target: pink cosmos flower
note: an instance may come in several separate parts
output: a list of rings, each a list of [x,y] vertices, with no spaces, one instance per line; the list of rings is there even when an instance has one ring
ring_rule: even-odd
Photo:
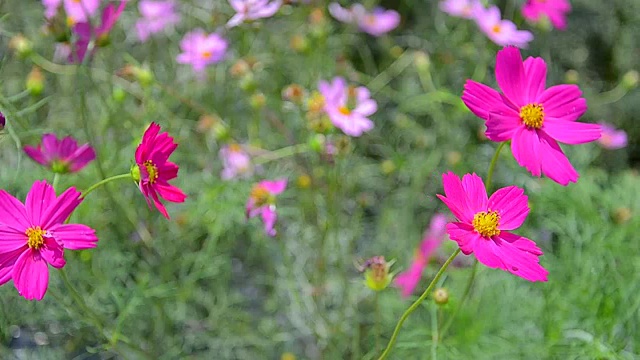
[[[64,249],[78,250],[94,248],[98,240],[93,229],[83,224],[65,224],[66,220],[81,202],[81,193],[72,187],[57,197],[52,186],[43,181],[35,181],[23,204],[4,190],[0,190],[0,286],[12,279],[19,294],[29,300],[41,300],[47,291],[49,276],[48,265],[61,269],[65,264]]]
[[[396,277],[394,282],[395,286],[401,289],[401,293],[403,297],[407,297],[411,295],[418,284],[427,265],[430,258],[438,248],[444,239],[446,228],[447,219],[445,215],[441,214],[436,214],[432,219],[429,227],[416,253],[413,261],[410,267],[407,271],[401,273]]]
[[[132,170],[132,175],[134,179],[138,184],[140,190],[145,197],[150,208],[152,200],[159,212],[168,219],[170,218],[164,206],[159,199],[160,197],[167,201],[179,203],[184,202],[187,196],[178,188],[167,182],[177,177],[179,168],[177,165],[167,160],[178,146],[166,132],[160,133],[160,126],[152,122],[145,132],[143,136],[141,144],[136,148],[135,158],[136,164]]]
[[[602,135],[600,139],[597,140],[599,144],[606,149],[613,150],[623,148],[627,146],[627,133],[623,130],[619,130],[614,127],[610,124],[606,123],[600,123],[602,131]]]
[[[491,268],[496,268],[506,271],[530,281],[547,281],[547,271],[539,263],[539,258],[543,253],[532,240],[509,232],[519,227],[525,220],[529,212],[528,197],[524,194],[524,190],[515,186],[511,186],[499,189],[488,198],[482,179],[475,174],[467,174],[461,179],[451,171],[443,175],[443,183],[445,196],[437,195],[446,205],[459,221],[447,224],[446,229],[450,238],[458,243],[462,252],[467,255],[474,253],[479,262]]]
[[[529,0],[522,6],[522,13],[525,18],[530,21],[535,22],[539,21],[542,16],[546,16],[550,21],[554,27],[560,30],[565,30],[567,25],[567,21],[566,19],[567,13],[571,11],[571,6],[568,0]]]
[[[253,168],[250,155],[238,144],[231,144],[221,148],[219,155],[223,163],[223,169],[221,173],[221,178],[224,180],[230,180],[237,177],[249,177],[253,172]]]
[[[439,6],[442,11],[452,16],[459,17],[467,19],[474,19],[474,10],[478,8],[482,11],[484,9],[482,5],[479,0],[446,0],[441,2],[440,2]]]
[[[492,6],[485,10],[481,5],[473,9],[475,21],[479,27],[489,38],[493,42],[501,46],[513,45],[521,48],[525,48],[528,42],[533,41],[533,34],[528,31],[518,30],[515,24],[508,20],[502,20],[500,11],[497,6]]]
[[[109,33],[122,13],[126,5],[126,1],[121,1],[117,9],[112,3],[111,3],[105,7],[102,13],[101,25],[93,29],[91,28],[91,24],[88,22],[81,22],[76,24],[72,29],[78,38],[75,43],[69,60],[74,63],[81,63],[86,55],[92,36],[95,37],[97,46],[102,46],[107,42]]]
[[[221,61],[225,55],[228,44],[226,40],[216,33],[207,34],[200,28],[185,35],[180,44],[182,51],[177,57],[177,62],[183,64],[191,64],[195,72],[202,72],[207,66]]]
[[[50,168],[54,172],[62,174],[72,172],[78,172],[96,158],[95,150],[87,143],[79,146],[76,140],[70,136],[65,137],[59,140],[56,135],[48,133],[43,135],[42,142],[35,147],[26,145],[23,149],[26,154],[35,161],[46,167]]]
[[[401,19],[399,13],[393,10],[385,10],[384,8],[378,7],[369,13],[362,4],[354,4],[348,9],[344,8],[337,3],[331,3],[328,8],[331,15],[338,20],[345,23],[357,23],[360,30],[377,37],[382,35],[396,28],[399,24]]]
[[[42,0],[43,5],[45,8],[45,18],[48,19],[55,17],[59,8],[62,3],[62,0]]]
[[[151,35],[162,31],[169,26],[176,24],[180,21],[180,17],[175,10],[175,4],[172,0],[166,1],[158,1],[142,0],[139,4],[139,10],[142,16],[136,23],[135,26],[138,37],[142,42],[146,41],[149,37]]]
[[[482,84],[468,79],[461,99],[473,113],[486,121],[486,135],[490,140],[498,142],[511,140],[512,153],[519,164],[524,167],[536,177],[542,174],[563,185],[577,181],[579,176],[557,143],[578,144],[593,141],[601,137],[600,125],[583,123],[575,121],[587,110],[586,101],[577,85],[557,85],[546,89],[546,64],[543,59],[529,57],[523,62],[519,49],[508,46],[497,53],[495,75],[502,94]]]
[[[282,0],[229,0],[230,4],[236,12],[236,13],[226,24],[228,28],[234,27],[246,21],[255,20],[262,18],[267,18],[273,16],[278,11],[282,4]]]
[[[64,0],[64,7],[67,17],[67,21],[70,26],[82,22],[86,22],[96,13],[100,6],[100,0]],[[49,3],[55,3],[55,1],[43,0]]]
[[[0,112],[0,130],[3,130],[6,125],[6,118],[2,112]]]
[[[269,181],[265,180],[258,183],[252,188],[250,196],[246,205],[246,217],[251,218],[260,215],[263,222],[265,231],[267,235],[272,237],[276,235],[275,224],[277,220],[276,206],[275,205],[276,196],[284,191],[287,185],[287,179],[279,179],[281,180]]]
[[[369,90],[364,87],[348,87],[345,80],[341,77],[335,77],[331,83],[324,81],[319,82],[319,90],[325,101],[324,110],[327,114],[334,125],[339,128],[347,135],[357,137],[373,129],[374,123],[367,117],[373,114],[377,111],[377,104],[375,100],[371,99]]]

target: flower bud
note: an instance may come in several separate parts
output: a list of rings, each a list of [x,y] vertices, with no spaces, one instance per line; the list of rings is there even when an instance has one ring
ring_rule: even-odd
[[[41,70],[37,67],[33,67],[32,71],[28,75],[26,81],[26,88],[32,96],[37,96],[43,93],[44,87],[44,83],[45,79],[43,74]]]
[[[31,41],[29,40],[21,34],[12,37],[9,43],[9,47],[16,52],[17,56],[23,59],[27,57],[31,54],[33,49]]]
[[[456,165],[461,161],[462,157],[461,153],[457,151],[451,151],[446,154],[446,159],[447,163],[451,166],[455,166]]]
[[[266,104],[266,99],[265,95],[261,92],[257,92],[251,96],[249,100],[250,106],[254,109],[258,110],[263,108]]]
[[[301,104],[304,98],[305,94],[305,89],[301,86],[297,84],[290,84],[282,90],[282,97],[284,100],[292,102],[297,104]]]
[[[627,90],[632,90],[636,88],[638,84],[639,80],[639,73],[635,69],[624,74],[622,79],[621,86]]]
[[[307,189],[311,186],[312,182],[312,180],[310,176],[306,174],[303,174],[298,177],[296,182],[297,186],[301,189]]]
[[[257,82],[256,82],[252,73],[247,73],[240,81],[239,85],[241,89],[249,93],[254,92],[257,88]]]
[[[449,294],[446,288],[437,288],[433,293],[433,297],[436,304],[440,305],[444,305],[448,303],[449,298]]]
[[[388,175],[392,173],[396,170],[396,166],[394,162],[392,160],[386,159],[388,160],[384,160],[381,164],[381,170],[383,174]]]
[[[394,58],[399,58],[404,52],[404,51],[400,46],[394,45],[396,46],[392,46],[389,50],[390,55]]]
[[[309,43],[305,36],[304,36],[300,34],[296,34],[290,38],[290,48],[295,51],[299,53],[307,53],[309,49]]]
[[[141,175],[139,166],[137,164],[133,164],[130,170],[130,171],[133,181],[137,184],[139,183],[141,179]]]
[[[309,138],[308,143],[309,147],[314,151],[319,153],[323,151],[326,140],[325,136],[321,134],[315,134]]]
[[[414,66],[415,64],[417,70],[421,72],[428,72],[430,67],[430,60],[429,55],[422,51],[416,51],[414,54]]]
[[[281,355],[281,360],[296,360],[296,356],[292,353],[288,352],[286,352]]]
[[[229,71],[231,76],[235,78],[240,78],[247,74],[251,71],[251,68],[249,64],[244,59],[240,59],[232,65]]]
[[[578,83],[579,79],[579,74],[576,70],[572,69],[569,70],[565,72],[565,82],[570,84],[574,84]]]
[[[364,263],[360,268],[364,273],[365,280],[364,282],[366,286],[375,291],[379,291],[383,290],[391,283],[393,276],[389,271],[392,264],[391,262],[386,262],[383,256],[375,256]]]
[[[155,79],[153,74],[149,68],[145,67],[135,67],[134,70],[134,75],[136,79],[140,84],[142,87],[146,87],[152,84],[153,83]]]
[[[615,209],[612,215],[612,220],[617,224],[623,224],[630,220],[632,216],[632,213],[630,209],[626,207],[621,207],[616,209]]]
[[[230,138],[230,133],[229,128],[218,116],[214,115],[202,115],[198,121],[197,126],[197,130],[202,133],[211,133],[217,141],[225,141]]]
[[[121,87],[117,86],[115,86],[112,90],[112,97],[114,101],[118,103],[122,103],[126,97],[126,93]]]

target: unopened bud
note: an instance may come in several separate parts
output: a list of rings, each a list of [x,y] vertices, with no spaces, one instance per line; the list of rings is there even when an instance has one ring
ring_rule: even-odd
[[[375,291],[379,291],[383,290],[391,283],[393,276],[389,271],[392,263],[385,261],[384,256],[375,256],[360,266],[361,271],[364,271],[365,281],[364,280],[366,286]]]
[[[126,93],[121,87],[117,86],[113,88],[112,93],[112,97],[114,101],[118,103],[122,103],[126,97]]]
[[[564,82],[571,84],[575,84],[578,83],[579,79],[579,73],[575,70],[571,69],[567,71],[566,70]]]
[[[31,54],[33,49],[31,41],[22,35],[18,34],[12,38],[9,43],[9,47],[14,50],[18,57],[22,58],[26,58]]]
[[[392,173],[396,170],[396,166],[394,162],[392,160],[386,159],[388,160],[384,160],[381,164],[381,170],[383,174],[388,175]]]
[[[297,52],[302,53],[306,53],[309,49],[309,43],[305,36],[304,36],[300,34],[296,34],[290,38],[290,48]]]
[[[230,135],[229,127],[216,115],[202,115],[197,124],[197,130],[202,133],[211,133],[217,141],[224,141],[228,139]]]
[[[266,99],[265,95],[261,92],[258,92],[250,96],[249,102],[251,107],[255,109],[259,109],[263,108],[266,104]]]
[[[631,219],[632,215],[632,213],[630,209],[626,207],[622,207],[615,209],[612,215],[612,220],[617,224],[621,224],[625,223]]]
[[[240,59],[231,66],[230,70],[229,70],[232,77],[236,78],[240,78],[245,75],[251,71],[251,68],[247,61]]]
[[[312,182],[312,180],[310,176],[306,174],[303,174],[299,176],[296,181],[296,185],[301,189],[307,189],[311,186]]]
[[[635,69],[624,74],[622,80],[621,85],[627,90],[631,90],[636,88],[638,84],[639,80],[639,73]]]
[[[38,67],[34,67],[27,77],[26,82],[26,88],[32,96],[37,96],[43,93],[44,87],[44,83],[45,79],[43,73]]]
[[[281,360],[296,360],[296,356],[292,353],[288,352],[286,352],[281,355]]]
[[[137,80],[140,84],[141,86],[145,87],[151,85],[154,81],[154,76],[150,69],[146,67],[135,67],[134,70],[134,75]]]
[[[301,86],[297,84],[290,84],[282,90],[282,96],[284,100],[292,102],[297,104],[301,104],[304,98],[305,94],[305,89]]]
[[[140,182],[141,178],[141,174],[139,166],[136,164],[135,164],[131,167],[130,172],[131,175],[133,180],[136,184]]]
[[[309,16],[309,23],[312,25],[323,25],[325,22],[326,17],[325,19],[324,11],[322,8],[316,7],[311,12]]]
[[[404,52],[404,51],[400,46],[394,45],[396,46],[392,46],[389,51],[390,55],[395,58],[399,58]]]
[[[335,144],[336,150],[338,154],[343,155],[349,153],[351,150],[351,141],[350,137],[346,136],[339,136],[336,141]]]
[[[434,291],[433,296],[435,303],[439,305],[443,305],[447,304],[449,299],[449,295],[448,291],[444,288],[439,288]]]
[[[321,134],[315,134],[309,138],[308,143],[309,147],[314,151],[320,153],[324,150],[324,148],[326,140],[325,136]]]
[[[460,152],[456,151],[451,151],[446,154],[446,158],[447,162],[450,166],[454,166],[458,164],[461,160],[462,156]]]
[[[252,73],[247,73],[240,81],[239,85],[241,89],[249,93],[254,92],[257,88],[257,82],[256,82]]]
[[[422,51],[416,51],[414,54],[414,65],[416,66],[417,70],[421,72],[425,72],[429,71],[430,65],[430,60],[429,55]]]
[[[6,118],[2,112],[0,112],[0,131],[3,130],[6,125]]]

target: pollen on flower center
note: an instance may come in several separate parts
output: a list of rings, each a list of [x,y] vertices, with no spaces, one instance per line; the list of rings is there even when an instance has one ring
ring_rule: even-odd
[[[29,248],[36,250],[40,249],[44,244],[44,236],[46,233],[46,231],[42,230],[40,226],[35,226],[37,227],[32,227],[28,228],[25,232],[28,238],[28,244]]]
[[[256,206],[258,207],[264,205],[272,201],[272,196],[270,192],[268,190],[261,186],[255,186],[251,191],[250,195],[253,200],[254,200]]]
[[[540,129],[542,127],[544,120],[544,114],[543,107],[539,104],[528,104],[520,109],[520,117],[524,124],[530,128],[536,129]]]
[[[153,184],[157,179],[158,177],[158,170],[154,163],[150,160],[146,160],[143,164],[145,167],[148,174],[148,179],[149,183]]]
[[[498,34],[501,32],[501,26],[499,25],[494,25],[492,28],[492,32]]]
[[[213,54],[212,53],[211,51],[205,51],[202,53],[202,57],[206,59],[207,59],[211,58]]]
[[[500,217],[497,211],[490,211],[486,212],[479,212],[475,214],[472,223],[473,226],[476,231],[477,232],[484,237],[490,237],[495,236],[500,234],[500,230],[497,228],[499,224]]]
[[[351,110],[348,107],[344,106],[340,106],[338,110],[341,114],[345,115],[349,115],[351,114]]]

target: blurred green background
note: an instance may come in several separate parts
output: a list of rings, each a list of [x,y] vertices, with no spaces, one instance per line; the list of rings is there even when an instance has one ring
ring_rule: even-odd
[[[58,273],[52,268],[49,291],[43,302],[28,302],[18,295],[11,282],[0,288],[0,359],[52,359],[91,358],[228,359],[376,359],[410,300],[391,287],[377,295],[364,286],[353,262],[379,255],[395,260],[394,273],[407,269],[433,213],[447,210],[434,195],[442,192],[440,177],[444,171],[485,173],[497,144],[482,139],[483,122],[468,111],[459,99],[464,81],[469,78],[494,86],[493,69],[496,47],[470,21],[451,17],[439,11],[437,1],[383,1],[380,5],[400,11],[403,21],[398,29],[378,39],[331,19],[323,3],[285,5],[275,17],[222,32],[231,45],[225,61],[208,68],[206,79],[196,79],[190,67],[174,63],[183,34],[199,27],[213,33],[234,14],[227,1],[179,1],[182,22],[174,30],[140,45],[131,29],[139,13],[133,0],[111,33],[111,46],[100,49],[87,67],[59,66],[41,60],[53,58],[55,39],[43,32],[43,8],[39,1],[3,0],[0,4],[0,106],[11,126],[0,134],[0,186],[22,200],[35,179],[52,179],[52,175],[22,154],[21,146],[37,143],[44,132],[73,136],[96,147],[99,159],[82,172],[61,178],[61,188],[75,186],[83,190],[103,177],[128,172],[140,137],[150,121],[156,121],[181,144],[171,159],[180,165],[180,177],[173,182],[190,196],[184,204],[168,205],[171,222],[149,208],[133,183],[113,183],[91,194],[71,219],[94,227],[100,239],[97,249],[66,252],[66,271],[89,305],[104,321],[100,332],[66,292]],[[493,188],[514,185],[525,187],[533,211],[518,233],[535,240],[546,254],[540,260],[550,273],[548,283],[530,283],[501,271],[480,267],[470,294],[447,333],[434,344],[433,323],[448,318],[456,307],[472,269],[464,266],[450,268],[441,284],[451,292],[449,304],[439,308],[429,299],[406,321],[391,359],[536,359],[635,359],[640,357],[640,178],[637,173],[640,160],[640,98],[631,71],[640,69],[640,1],[574,0],[567,32],[550,31],[524,23],[519,11],[522,1],[496,1],[506,17],[536,35],[523,56],[543,56],[549,67],[547,84],[578,83],[590,107],[581,122],[609,122],[629,133],[627,148],[608,152],[594,143],[563,148],[582,177],[566,188],[546,179],[534,179],[516,163],[507,148],[500,156]],[[281,91],[292,82],[314,92],[318,81],[339,75],[368,87],[379,106],[373,131],[353,140],[334,134],[340,152],[332,163],[311,152],[263,164],[263,173],[250,179],[225,182],[219,176],[222,166],[217,151],[230,139],[269,151],[315,139],[301,106],[282,100]],[[288,177],[289,187],[278,199],[278,237],[268,239],[257,219],[245,220],[244,205],[254,181]],[[20,32],[31,41],[39,58],[22,59],[9,50],[9,40]],[[26,78],[37,64],[44,78],[43,94],[24,96]],[[416,292],[421,293],[456,243],[447,240],[440,255],[432,262]],[[141,66],[154,75],[147,84],[120,75],[125,65]],[[238,75],[241,60],[250,66]]]

